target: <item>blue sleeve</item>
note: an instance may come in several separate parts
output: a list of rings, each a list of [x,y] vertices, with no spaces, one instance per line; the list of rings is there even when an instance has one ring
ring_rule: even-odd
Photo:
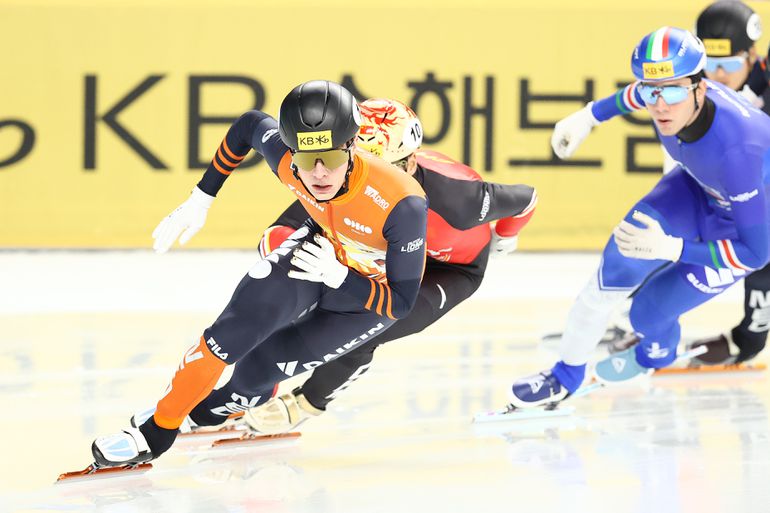
[[[277,174],[278,164],[288,149],[283,143],[278,134],[277,121],[267,114],[256,110],[252,110],[242,115],[232,124],[200,181],[197,188],[215,197],[227,178],[238,166],[252,148],[264,157],[270,168]]]
[[[381,315],[397,319],[405,317],[412,309],[417,298],[426,260],[426,233],[428,204],[425,198],[417,196],[407,196],[396,205],[389,215],[383,228],[383,234],[388,244],[386,254],[386,264],[387,284],[382,284],[351,271],[340,289],[353,296],[361,298],[364,308],[377,311]]]
[[[727,151],[723,161],[721,182],[728,194],[737,234],[736,238],[712,241],[685,241],[681,261],[718,268],[748,271],[763,267],[768,262],[768,221],[766,192],[763,182],[763,168],[768,166],[768,153],[759,147],[745,145]]]
[[[592,113],[598,121],[603,122],[615,116],[627,114],[634,111],[643,109],[645,105],[636,89],[637,82],[634,82],[610,96],[600,100],[596,100],[592,107]]]

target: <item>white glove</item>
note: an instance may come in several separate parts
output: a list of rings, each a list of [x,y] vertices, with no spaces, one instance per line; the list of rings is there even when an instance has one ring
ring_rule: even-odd
[[[749,86],[747,83],[738,93],[749,102],[753,106],[761,110],[764,106],[764,101],[762,97],[757,96]]]
[[[323,283],[331,288],[336,289],[344,282],[348,273],[348,267],[342,264],[337,260],[334,248],[330,241],[318,233],[313,237],[317,245],[306,241],[299,248],[295,249],[290,263],[305,272],[290,270],[287,275],[292,278]]]
[[[622,255],[626,257],[648,260],[662,260],[677,261],[681,256],[683,248],[683,238],[670,236],[665,233],[657,220],[639,211],[635,211],[631,217],[647,227],[640,228],[624,220],[613,230],[614,239]]]
[[[589,102],[585,107],[556,123],[551,139],[551,145],[555,154],[561,159],[565,159],[571,157],[583,140],[588,136],[592,129],[600,123],[593,115],[591,109],[594,102]]]
[[[208,210],[215,198],[205,193],[196,186],[187,200],[161,221],[152,233],[154,241],[153,248],[158,253],[165,253],[179,237],[179,244],[184,246],[205,224]]]
[[[503,237],[496,233],[493,227],[492,232],[492,238],[490,244],[491,256],[504,256],[514,252],[517,248],[518,236],[508,237]]]

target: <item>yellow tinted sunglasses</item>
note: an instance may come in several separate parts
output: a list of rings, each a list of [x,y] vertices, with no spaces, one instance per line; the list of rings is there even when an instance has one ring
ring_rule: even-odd
[[[349,161],[350,157],[350,149],[334,149],[320,152],[296,152],[292,154],[292,161],[297,168],[308,171],[313,169],[317,160],[321,160],[324,166],[328,169],[334,169]]]

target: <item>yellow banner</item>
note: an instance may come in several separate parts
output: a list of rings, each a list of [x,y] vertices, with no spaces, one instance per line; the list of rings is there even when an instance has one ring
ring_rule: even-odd
[[[693,26],[696,15],[707,3],[693,5],[656,0],[633,4],[606,0],[482,1],[472,3],[438,0],[417,3],[397,0],[376,9],[354,1],[116,1],[6,0],[0,4],[3,78],[0,92],[0,247],[150,247],[153,227],[189,195],[233,119],[254,107],[275,115],[285,93],[302,81],[321,78],[343,82],[361,99],[376,96],[399,98],[417,110],[425,128],[425,146],[468,162],[490,181],[533,184],[539,191],[538,211],[520,241],[523,249],[589,249],[600,248],[623,213],[656,182],[662,159],[645,114],[614,120],[596,129],[571,161],[557,161],[548,145],[553,123],[593,99],[606,96],[631,79],[629,59],[633,47],[643,35],[663,25]],[[192,247],[255,247],[264,228],[293,200],[260,159],[251,156],[231,175],[210,211],[207,226],[188,244]],[[770,20],[770,4],[752,3],[761,16]]]

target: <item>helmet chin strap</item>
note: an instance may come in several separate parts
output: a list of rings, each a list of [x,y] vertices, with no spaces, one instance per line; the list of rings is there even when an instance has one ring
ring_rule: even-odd
[[[354,165],[354,159],[352,153],[349,159],[344,182],[337,194],[330,200],[332,200],[348,192],[349,188],[349,179],[353,169]],[[324,201],[330,201],[329,199]]]

